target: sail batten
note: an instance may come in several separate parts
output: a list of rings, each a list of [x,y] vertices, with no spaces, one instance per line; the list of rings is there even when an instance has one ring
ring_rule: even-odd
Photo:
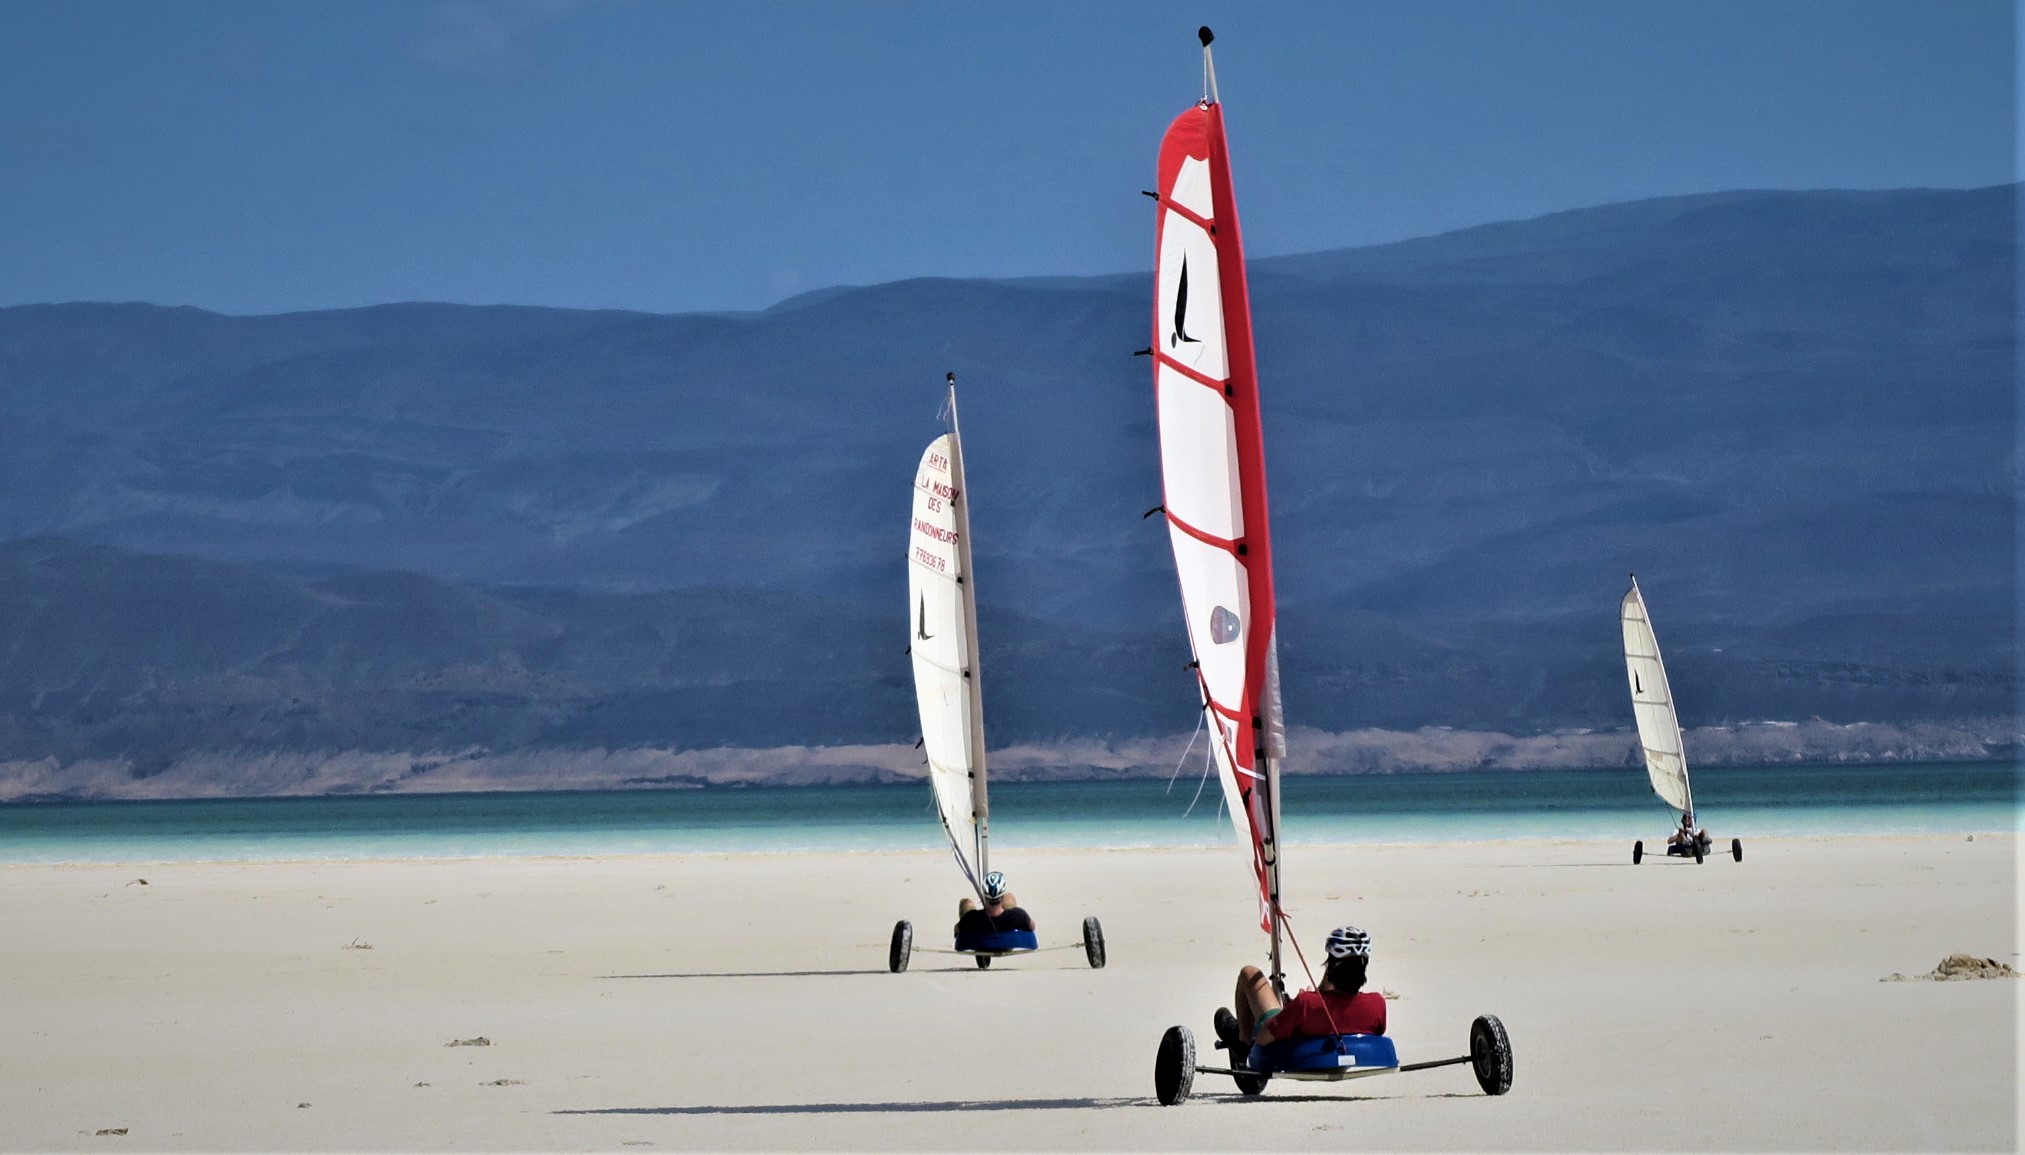
[[[1206,99],[1174,119],[1161,144],[1157,173],[1153,372],[1166,522],[1213,755],[1229,813],[1250,855],[1259,890],[1261,928],[1278,937],[1278,763],[1286,748],[1279,701],[1274,602],[1262,435],[1243,254],[1220,105],[1215,101],[1205,39]]]

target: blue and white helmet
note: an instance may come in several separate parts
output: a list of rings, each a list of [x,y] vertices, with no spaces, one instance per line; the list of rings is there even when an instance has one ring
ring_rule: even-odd
[[[1371,939],[1369,933],[1355,926],[1344,926],[1331,931],[1326,942],[1327,953],[1333,960],[1354,956],[1368,959],[1371,951]]]
[[[997,901],[1003,898],[1007,891],[1003,873],[998,871],[991,871],[985,875],[982,884],[982,895],[988,901]]]

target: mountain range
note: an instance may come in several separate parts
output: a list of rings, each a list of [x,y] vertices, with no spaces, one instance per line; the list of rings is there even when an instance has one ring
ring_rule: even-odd
[[[0,308],[0,762],[115,760],[141,780],[197,753],[245,758],[324,751],[569,751],[912,743],[902,549],[913,462],[940,425],[942,373],[959,374],[978,569],[988,724],[994,745],[1185,735],[1195,706],[1164,535],[1141,515],[1161,502],[1148,374],[1148,276],[923,281],[822,290],[753,314],[676,315],[420,304],[260,317],[128,303]],[[1646,590],[1687,722],[2016,723],[2016,185],[1974,190],[1725,193],[1605,206],[1383,246],[1252,261],[1289,717],[1328,733],[1445,727],[1518,736],[1629,726],[1614,609],[1632,570]]]

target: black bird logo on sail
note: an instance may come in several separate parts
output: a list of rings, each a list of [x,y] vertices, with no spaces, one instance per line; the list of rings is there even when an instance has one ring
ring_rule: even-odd
[[[933,636],[926,631],[926,619],[925,595],[921,595],[918,600],[917,634],[918,640],[931,640]]]
[[[1186,255],[1184,253],[1179,277],[1170,343],[1170,349],[1181,343],[1200,343],[1198,339],[1188,336],[1185,331],[1185,323],[1188,298],[1188,268]]]

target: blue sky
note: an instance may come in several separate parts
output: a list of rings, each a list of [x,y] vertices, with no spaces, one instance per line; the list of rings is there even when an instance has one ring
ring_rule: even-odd
[[[1528,3],[654,3],[643,0],[473,0],[118,3],[0,0],[0,304],[66,300],[143,300],[252,313],[418,300],[683,310],[756,308],[806,289],[924,275],[1005,276],[1114,272],[1150,266],[1151,215],[1144,198],[1164,124],[1200,92],[1195,25],[1212,24],[1250,254],[1254,256],[1372,243],[1635,197],[1736,188],[1976,186],[2015,180],[2017,21],[2010,3],[1547,1]]]

